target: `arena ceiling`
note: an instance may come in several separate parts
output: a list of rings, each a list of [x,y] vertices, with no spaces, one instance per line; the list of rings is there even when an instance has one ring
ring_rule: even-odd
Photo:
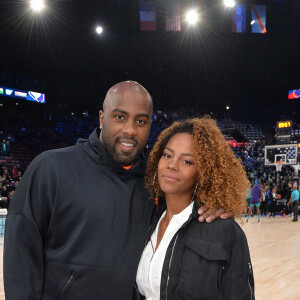
[[[193,1],[180,1],[182,6],[187,7],[192,3],[202,12],[202,21],[192,30],[183,24],[182,32],[165,32],[164,27],[164,0],[156,0],[156,12],[157,30],[153,32],[141,32],[139,28],[139,1],[111,0],[88,1],[72,0],[56,0],[48,1],[48,9],[39,16],[28,13],[28,1],[20,1],[6,0],[0,14],[0,28],[1,38],[0,63],[6,71],[18,76],[29,75],[39,79],[51,105],[64,104],[77,106],[81,109],[89,109],[100,105],[106,90],[116,82],[129,79],[141,82],[153,95],[156,108],[165,110],[192,109],[197,111],[224,110],[227,104],[237,113],[244,111],[262,111],[264,115],[271,109],[281,111],[285,109],[292,111],[299,108],[299,104],[287,102],[288,89],[300,88],[299,74],[300,70],[300,44],[299,40],[300,30],[300,0],[241,1],[245,5],[267,4],[267,34],[236,34],[231,32],[231,16],[222,5],[222,0]],[[100,37],[95,32],[96,24],[102,24],[104,31]]]

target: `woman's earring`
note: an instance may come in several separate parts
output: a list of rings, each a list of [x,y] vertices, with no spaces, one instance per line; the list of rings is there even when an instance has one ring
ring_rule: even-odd
[[[198,186],[198,181],[197,183],[194,190],[192,198],[192,200],[190,201],[194,201],[194,198],[196,194]]]
[[[153,179],[153,186],[155,193],[155,199],[154,197],[155,201],[156,209],[157,211],[159,206],[159,201],[155,187],[155,182],[157,174],[157,172],[156,172]]]

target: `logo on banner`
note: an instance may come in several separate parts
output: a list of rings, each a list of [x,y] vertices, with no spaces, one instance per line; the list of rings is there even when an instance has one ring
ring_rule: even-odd
[[[300,98],[300,89],[296,89],[294,90],[290,90],[288,95],[288,99],[296,99]]]
[[[41,103],[45,102],[45,96],[44,94],[30,91],[28,93],[27,100],[34,101]]]
[[[299,90],[294,90],[293,93],[294,98],[300,98],[300,90],[298,89]]]
[[[27,93],[26,92],[16,91],[15,92],[15,96],[25,98],[27,98]]]
[[[300,98],[300,90],[294,90],[293,92],[293,96],[296,98]]]
[[[10,96],[13,92],[14,91],[10,89],[6,89],[5,91],[6,95]]]

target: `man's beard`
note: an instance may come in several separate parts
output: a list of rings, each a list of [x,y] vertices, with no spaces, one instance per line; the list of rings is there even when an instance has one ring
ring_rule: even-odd
[[[134,139],[126,137],[117,137],[112,141],[108,138],[107,138],[105,133],[102,128],[102,139],[104,148],[113,159],[114,161],[120,165],[125,166],[129,166],[135,163],[138,159],[145,146],[141,145]],[[128,140],[134,140],[134,141],[137,146],[135,154],[132,157],[132,154],[128,153],[119,153],[117,150],[116,146],[118,142],[121,138],[124,138]]]

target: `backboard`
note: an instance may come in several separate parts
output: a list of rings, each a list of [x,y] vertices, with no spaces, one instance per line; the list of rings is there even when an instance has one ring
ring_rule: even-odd
[[[298,144],[285,144],[281,145],[275,145],[265,146],[265,165],[268,166],[275,166],[274,162],[278,161],[282,161],[284,166],[285,165],[296,165],[298,162]]]

